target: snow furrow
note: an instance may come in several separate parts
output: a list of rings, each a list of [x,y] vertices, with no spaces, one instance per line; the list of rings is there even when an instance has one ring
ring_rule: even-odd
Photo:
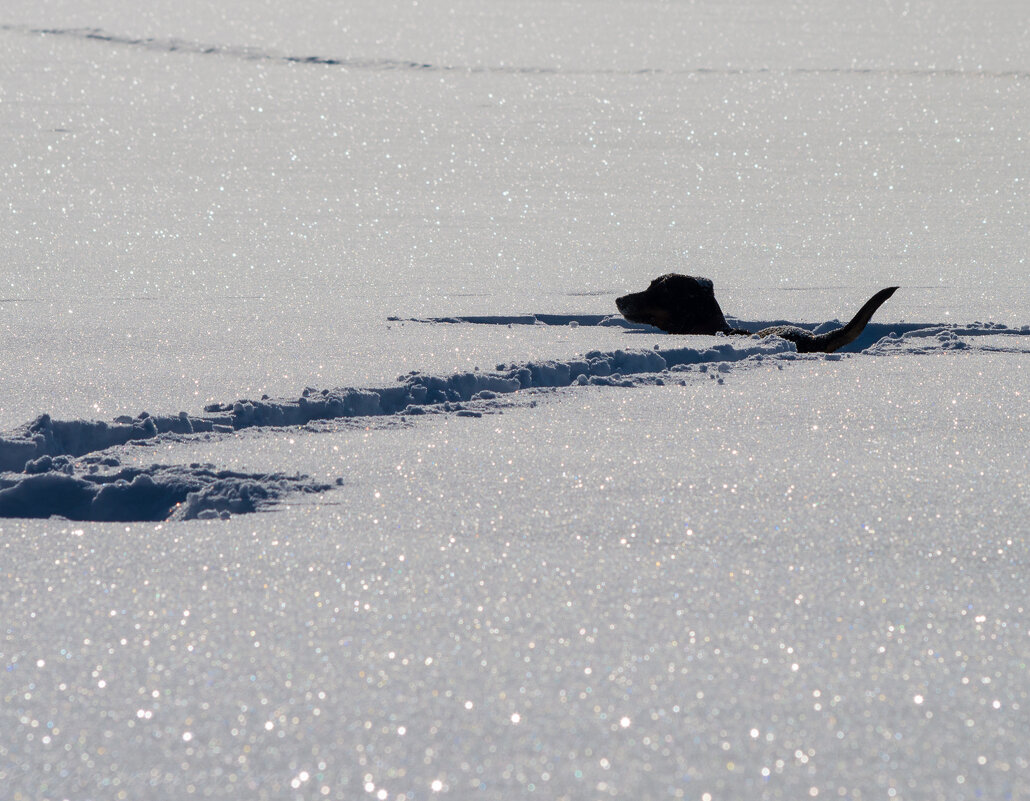
[[[573,69],[554,66],[512,65],[465,65],[430,63],[416,60],[287,54],[252,47],[214,44],[169,37],[140,37],[109,32],[97,27],[52,27],[0,24],[0,30],[27,34],[66,37],[144,49],[156,52],[217,56],[248,61],[260,61],[378,71],[398,70],[476,74],[543,75],[655,75],[700,76],[797,75],[873,75],[983,79],[988,78],[1030,80],[1030,71],[932,68],[867,68],[805,67],[786,69],[775,69],[764,67],[701,67],[678,69],[653,68],[621,69]]]
[[[472,371],[443,376],[414,372],[401,376],[395,386],[365,388],[305,389],[299,398],[244,399],[205,406],[202,414],[153,414],[142,412],[134,418],[123,416],[111,422],[87,420],[54,420],[48,413],[0,436],[0,471],[21,471],[27,463],[45,456],[78,456],[166,434],[227,433],[253,427],[300,426],[316,420],[421,413],[431,406],[487,399],[525,389],[565,387],[578,384],[635,385],[642,375],[667,372],[693,365],[721,363],[727,367],[742,360],[817,358],[840,358],[839,354],[800,357],[793,344],[775,337],[760,339],[715,337],[711,347],[659,347],[649,350],[592,351],[577,359],[562,361],[551,360],[498,365],[494,371]],[[998,336],[1006,338],[1006,345],[992,344],[989,349],[1026,352],[1021,340],[1030,335],[1030,325],[1015,329],[990,323],[965,326],[869,325],[877,339],[862,338],[870,355],[904,352],[915,354],[971,348],[965,338]]]
[[[466,402],[533,388],[551,388],[590,383],[634,383],[633,376],[664,372],[678,367],[720,362],[728,364],[746,359],[798,358],[794,345],[781,339],[718,338],[712,347],[655,348],[651,350],[590,351],[581,358],[564,361],[551,360],[498,366],[494,371],[475,371],[443,376],[414,372],[401,376],[396,386],[365,388],[305,389],[299,398],[242,399],[229,403],[207,405],[202,414],[151,414],[143,411],[136,418],[120,417],[111,422],[84,420],[56,420],[47,414],[0,436],[0,471],[20,471],[29,462],[44,456],[78,456],[164,434],[227,433],[253,427],[304,425],[312,421],[362,416],[416,414],[431,405]],[[863,336],[867,353],[874,355],[904,351],[912,354],[969,348],[965,337],[1002,336],[1019,340],[1030,335],[1030,325],[1016,329],[989,323],[969,326],[871,325],[873,341]],[[1014,344],[999,349],[1025,353],[1025,348]]]
[[[885,338],[896,343],[903,341],[910,350],[913,342],[919,339],[934,339],[941,343],[953,341],[958,337],[978,337],[999,335],[1030,336],[1030,326],[1013,327],[991,322],[975,322],[971,324],[939,323],[870,322],[856,340],[838,352],[860,352],[873,349],[874,345]],[[465,324],[507,326],[519,325],[620,327],[631,331],[643,333],[666,334],[662,330],[646,324],[630,322],[620,315],[578,314],[540,314],[528,313],[517,315],[485,315],[419,318],[389,317],[389,321],[431,324]],[[753,331],[788,325],[811,331],[818,334],[842,326],[842,321],[832,320],[817,324],[803,323],[779,319],[769,320],[744,320],[728,315],[727,319],[733,327]]]
[[[494,371],[463,372],[443,377],[414,372],[400,377],[396,386],[372,388],[305,389],[299,398],[241,399],[231,403],[207,405],[203,414],[191,415],[184,412],[168,415],[141,413],[136,418],[120,417],[111,422],[83,420],[58,421],[46,414],[0,437],[0,471],[21,471],[27,463],[45,456],[79,456],[135,441],[151,439],[162,434],[227,433],[252,427],[303,425],[312,421],[361,416],[416,414],[428,406],[483,399],[531,388],[550,388],[591,383],[633,383],[632,376],[661,372],[681,366],[772,357],[797,358],[793,345],[780,339],[727,341],[702,349],[688,347],[647,350],[590,351],[581,358],[565,361],[542,361],[498,366]]]
[[[288,493],[318,493],[331,488],[303,476],[265,475],[218,472],[204,464],[123,468],[115,455],[87,455],[133,442],[210,432],[229,433],[255,427],[301,426],[315,421],[354,417],[422,414],[430,411],[477,415],[503,397],[521,390],[559,388],[580,385],[636,386],[659,383],[696,367],[719,379],[742,362],[841,359],[841,354],[799,356],[792,342],[775,337],[761,339],[719,338],[710,348],[684,347],[589,352],[577,359],[498,364],[493,371],[462,372],[440,377],[415,371],[399,377],[396,386],[367,388],[305,389],[299,398],[265,398],[208,405],[202,414],[154,415],[144,412],[134,418],[120,417],[113,421],[57,420],[46,414],[0,438],[0,517],[45,517],[56,515],[77,520],[129,521],[219,517],[268,509]],[[985,348],[1027,353],[1020,340],[1030,334],[1030,327],[1015,329],[980,324],[970,327],[917,328],[904,333],[892,332],[865,351],[869,354],[923,354],[971,348],[965,337],[1000,336],[1003,343],[986,343]]]

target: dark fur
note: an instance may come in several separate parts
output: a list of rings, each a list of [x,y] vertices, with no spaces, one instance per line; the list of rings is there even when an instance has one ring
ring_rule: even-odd
[[[730,327],[714,295],[714,284],[708,279],[670,273],[654,279],[646,290],[616,298],[616,304],[620,312],[631,322],[646,323],[673,334],[702,334],[753,335],[750,331]],[[815,334],[794,326],[784,325],[767,328],[753,333],[756,337],[779,336],[795,343],[799,352],[832,352],[854,341],[860,334],[878,308],[895,292],[898,287],[889,287],[880,291],[867,301],[851,321],[846,326],[821,334]]]
[[[710,279],[671,273],[655,278],[645,291],[625,295],[616,299],[616,304],[620,312],[632,322],[649,324],[673,334],[751,333],[730,328],[714,295],[714,286]]]

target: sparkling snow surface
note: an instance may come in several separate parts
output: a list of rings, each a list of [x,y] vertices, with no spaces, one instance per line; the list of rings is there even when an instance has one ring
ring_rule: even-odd
[[[156,487],[204,485],[173,516],[219,518],[108,523],[0,517],[0,799],[688,798],[1015,799],[1030,797],[1030,583],[1030,264],[1030,22],[1023,2],[570,2],[166,2],[9,0],[0,16],[0,467],[0,514],[47,513],[50,492],[86,487],[137,520]],[[723,310],[747,326],[845,320],[879,287],[899,284],[855,352],[801,358],[784,342],[668,336],[613,321],[615,297],[670,269],[712,277]]]

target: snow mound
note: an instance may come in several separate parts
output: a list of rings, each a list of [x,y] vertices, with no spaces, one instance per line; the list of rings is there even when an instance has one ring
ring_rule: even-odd
[[[978,340],[982,342],[976,349],[997,352],[1026,353],[1030,342],[1024,338],[1030,336],[1030,326],[1015,328],[993,323],[976,323],[967,326],[955,325],[922,327],[890,332],[870,346],[865,352],[876,355],[891,354],[902,352],[913,354],[924,354],[958,350],[967,350],[974,347],[972,342]]]
[[[43,518],[55,516],[82,521],[150,521],[225,518],[233,514],[253,513],[272,506],[288,493],[318,493],[329,489],[332,485],[316,483],[306,477],[277,474],[250,474],[216,470],[210,465],[154,465],[144,468],[122,467],[115,458],[91,459],[79,464],[64,456],[45,456],[26,464],[24,473],[0,475],[0,517]],[[102,471],[102,467],[119,469]]]

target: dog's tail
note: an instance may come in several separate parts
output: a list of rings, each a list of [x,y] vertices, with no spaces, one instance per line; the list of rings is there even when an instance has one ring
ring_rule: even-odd
[[[810,352],[820,352],[831,353],[853,342],[859,337],[869,321],[882,304],[894,294],[898,287],[894,286],[880,290],[865,303],[854,317],[844,326],[836,330],[812,336]]]

